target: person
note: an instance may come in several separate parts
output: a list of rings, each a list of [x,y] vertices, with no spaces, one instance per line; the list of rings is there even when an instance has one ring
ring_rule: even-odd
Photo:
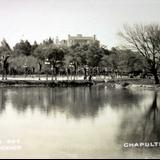
[[[89,77],[89,81],[92,81],[92,75],[90,73]]]
[[[85,81],[87,79],[87,75],[85,75],[84,78]]]

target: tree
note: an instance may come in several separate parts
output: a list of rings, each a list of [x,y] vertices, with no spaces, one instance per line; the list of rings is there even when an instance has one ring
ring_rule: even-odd
[[[101,60],[104,54],[103,50],[97,46],[95,45],[91,45],[88,47],[87,58],[87,62],[89,66],[89,67],[93,68],[94,67],[98,67]]]
[[[74,74],[74,78],[75,80],[75,75],[76,75],[78,71],[78,67],[81,67],[82,64],[82,66],[86,65],[86,60],[85,56],[84,58],[85,54],[83,54],[85,50],[84,47],[77,43],[78,44],[72,45],[72,46],[68,48],[67,54],[65,54],[65,61],[64,61],[67,68],[67,75],[72,74],[70,73]]]
[[[52,72],[53,74],[53,70],[55,71],[55,75],[57,75],[59,69],[63,66],[64,58],[64,57],[66,53],[66,49],[62,47],[57,47],[53,42],[52,44],[50,39],[49,41],[46,42],[46,41],[37,46],[33,53],[34,56],[38,58],[39,62],[38,60],[39,68],[39,73],[41,72],[42,66],[46,60],[49,62],[49,66],[50,68],[48,69],[53,69]]]
[[[65,55],[67,56],[65,58],[67,63],[71,62],[74,66],[75,73],[77,73],[77,68],[79,67],[83,69],[84,73],[84,76],[86,79],[88,72],[91,76],[92,74],[94,69],[100,67],[100,63],[104,54],[106,53],[106,49],[104,48],[102,48],[95,44],[87,45],[89,44],[82,45],[78,44],[74,44],[76,45],[71,46],[69,50],[69,55]]]
[[[64,49],[58,48],[60,47],[55,47],[52,45],[50,45],[46,51],[47,58],[49,61],[51,65],[52,69],[54,69],[55,77],[55,79],[59,71],[59,67],[60,69],[63,65],[64,58],[65,54],[63,50]],[[52,72],[53,74],[53,71]]]
[[[102,57],[101,64],[102,66],[107,68],[108,73],[110,73],[112,78],[116,76],[115,75],[118,71],[122,76],[122,72],[124,72],[126,60],[126,57],[124,57],[124,52],[123,52],[119,49],[114,47],[109,51],[108,50],[107,54],[104,54],[103,59]]]
[[[33,45],[31,45],[31,53],[33,56],[34,52],[34,51],[38,46],[37,42],[35,41]]]
[[[30,56],[32,52],[32,48],[33,49],[31,45],[28,40],[25,41],[21,40],[19,44],[18,42],[14,47],[14,52],[16,56],[19,55],[21,55]]]
[[[16,71],[17,74],[23,74],[21,73],[25,74],[24,73],[27,75],[30,74],[34,74],[36,70],[37,72],[38,70],[38,59],[32,56],[25,56],[20,55],[15,57],[10,58],[9,63],[10,61],[10,68],[13,72],[13,70]]]
[[[1,42],[0,51],[1,62],[2,72],[2,79],[3,81],[5,75],[6,77],[7,80],[8,69],[9,67],[9,63],[8,60],[11,55],[12,51],[12,50],[6,40],[5,39]]]
[[[151,24],[149,25],[137,25],[131,26],[125,25],[124,27],[124,31],[120,32],[119,34],[127,43],[127,48],[137,52],[143,56],[147,63],[147,66],[146,66],[151,74],[153,75],[155,80],[155,84],[159,84],[158,69],[159,69],[160,59],[160,26],[156,24]]]
[[[42,44],[49,45],[54,44],[54,40],[50,37],[42,42],[44,43]]]
[[[33,56],[37,58],[38,66],[39,66],[38,69],[39,67],[38,71],[39,75],[39,80],[41,80],[41,75],[43,67],[44,62],[47,57],[46,52],[46,48],[47,50],[46,44],[42,43],[43,44],[36,45],[36,42],[34,46],[36,46],[33,51],[32,54]]]

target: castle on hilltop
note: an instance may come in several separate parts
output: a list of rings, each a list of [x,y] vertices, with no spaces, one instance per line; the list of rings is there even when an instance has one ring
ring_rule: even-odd
[[[92,36],[88,37],[90,36],[83,36],[82,34],[78,34],[75,36],[68,35],[68,39],[66,40],[59,40],[58,37],[56,38],[55,43],[57,45],[67,46],[71,46],[77,44],[83,45],[88,44],[97,44],[99,47],[100,43],[96,38],[96,35],[93,35],[93,38]]]

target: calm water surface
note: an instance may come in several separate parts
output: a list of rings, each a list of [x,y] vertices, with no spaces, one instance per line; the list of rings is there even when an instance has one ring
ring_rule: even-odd
[[[103,86],[74,88],[0,88],[0,147],[7,145],[8,145],[8,140],[18,140],[18,144],[23,148],[15,150],[3,150],[0,148],[0,158],[83,158],[127,158],[131,157],[136,158],[142,157],[143,158],[159,157],[160,155],[159,148],[142,149],[125,149],[122,144],[129,142],[149,142],[160,141],[160,129],[159,98],[160,95],[151,90],[146,90],[134,89],[130,90],[124,89],[109,89]],[[10,146],[15,144],[9,143]]]

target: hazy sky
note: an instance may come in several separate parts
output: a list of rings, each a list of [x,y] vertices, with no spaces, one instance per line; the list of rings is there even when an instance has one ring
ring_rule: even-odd
[[[21,39],[28,39],[32,44],[35,40],[40,43],[44,39],[51,37],[53,38],[59,35],[59,39],[67,39],[68,34],[74,35],[77,34],[82,34],[87,36],[91,36],[96,34],[98,39],[104,44],[110,47],[117,45],[118,38],[117,33],[123,28],[123,24],[128,23],[128,24],[141,23],[160,23],[160,0],[0,0],[0,39],[1,41],[4,37],[12,46]]]

